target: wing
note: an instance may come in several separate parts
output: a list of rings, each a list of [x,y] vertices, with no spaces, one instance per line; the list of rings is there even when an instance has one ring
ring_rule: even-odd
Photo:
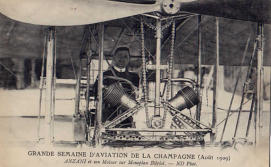
[[[0,0],[0,12],[10,18],[18,21],[28,23],[40,25],[63,26],[82,25],[87,24],[91,24],[121,18],[149,12],[155,11],[160,9],[160,5],[155,3],[153,4],[141,4],[118,2],[106,0],[22,0]]]

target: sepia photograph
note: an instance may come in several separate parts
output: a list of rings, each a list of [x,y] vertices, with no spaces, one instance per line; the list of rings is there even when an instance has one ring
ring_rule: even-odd
[[[96,166],[113,167],[151,166],[217,167],[266,167],[270,166],[271,74],[271,0],[23,0],[0,0],[0,148],[0,167],[16,167],[24,164],[37,167]]]

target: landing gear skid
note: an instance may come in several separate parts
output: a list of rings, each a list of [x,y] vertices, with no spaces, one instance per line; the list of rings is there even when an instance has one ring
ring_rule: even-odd
[[[128,147],[141,146],[146,148],[155,147],[159,147],[167,149],[181,148],[186,147],[193,147],[198,145],[202,147],[200,148],[204,148],[205,146],[205,142],[204,140],[200,141],[192,141],[178,142],[160,141],[143,141],[139,142],[131,141],[125,141],[117,140],[115,141],[111,140],[113,141],[108,141],[102,144],[103,146],[118,147]]]

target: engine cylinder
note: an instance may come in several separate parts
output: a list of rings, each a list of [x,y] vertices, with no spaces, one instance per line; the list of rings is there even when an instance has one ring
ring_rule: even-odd
[[[187,86],[179,91],[178,92],[173,98],[169,100],[169,104],[173,106],[175,108],[181,111],[182,110],[186,108],[190,109],[192,107],[198,104],[199,103],[199,99],[197,94],[196,93],[192,88]]]
[[[118,106],[120,106],[120,104],[123,109],[129,109],[135,107],[137,104],[137,102],[130,96],[124,91],[120,84],[116,83],[114,84],[112,84],[104,89],[103,94],[104,103],[105,102],[113,106],[113,107]]]

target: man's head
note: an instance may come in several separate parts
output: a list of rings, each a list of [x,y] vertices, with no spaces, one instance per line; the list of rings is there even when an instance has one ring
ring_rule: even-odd
[[[116,49],[114,54],[113,57],[113,65],[119,68],[126,68],[126,67],[129,63],[130,55],[129,48],[125,47],[120,47]]]

